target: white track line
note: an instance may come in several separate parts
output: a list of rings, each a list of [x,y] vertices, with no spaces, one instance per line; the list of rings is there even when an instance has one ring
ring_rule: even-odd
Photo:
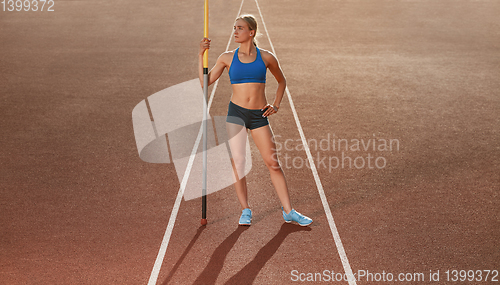
[[[346,274],[346,276],[353,276],[352,270],[347,257],[339,234],[335,223],[321,182],[313,159],[300,123],[288,86],[285,88],[290,104],[302,142],[306,152],[314,179],[316,183],[317,187],[329,224],[343,267]],[[266,34],[272,49],[272,51],[276,56],[276,53],[270,37],[259,5],[257,0],[255,0]],[[355,278],[349,278],[349,285],[355,285],[356,283]]]
[[[193,164],[200,141],[202,137],[203,131],[201,126],[198,135],[193,148],[182,180],[180,186],[167,226],[160,248],[151,273],[148,283],[148,285],[156,285],[159,274],[166,252],[172,232],[184,193],[185,189]],[[212,90],[207,108],[208,112],[210,108],[218,83],[218,79],[214,84],[214,86]],[[226,52],[227,51],[231,42],[232,36],[232,32],[226,48]],[[236,17],[240,14],[244,0],[242,0],[238,13]]]

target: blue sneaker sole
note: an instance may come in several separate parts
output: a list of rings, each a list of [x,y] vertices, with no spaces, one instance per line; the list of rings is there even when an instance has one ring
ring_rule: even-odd
[[[313,222],[312,220],[310,223],[306,224],[301,224],[297,222],[291,221],[287,221],[285,220],[286,223],[296,223],[298,225],[303,226],[307,226],[312,224]]]

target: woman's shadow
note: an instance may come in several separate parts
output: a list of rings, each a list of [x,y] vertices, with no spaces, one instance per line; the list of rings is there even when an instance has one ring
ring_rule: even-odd
[[[260,249],[252,261],[245,266],[237,273],[228,280],[225,284],[251,284],[270,258],[274,255],[285,239],[290,233],[301,231],[311,231],[311,228],[284,223],[278,232],[265,246]],[[248,229],[248,226],[238,226],[238,228],[225,239],[214,251],[207,265],[200,275],[196,279],[193,284],[214,284],[223,268],[224,262],[228,254],[236,243],[242,233]],[[170,272],[162,285],[168,284],[188,253],[192,248],[206,226],[202,226],[198,230],[196,234]]]
[[[216,248],[211,257],[206,267],[198,277],[193,284],[215,284],[216,280],[222,269],[226,258],[228,254],[237,241],[241,234],[249,228],[248,226],[238,226],[238,228],[230,235]]]
[[[254,258],[254,259],[228,280],[225,284],[252,284],[260,271],[265,265],[270,258],[274,255],[285,239],[288,235],[294,232],[305,231],[309,231],[313,230],[309,227],[304,227],[292,224],[284,223],[281,227],[279,231],[265,246],[261,248]]]
[[[277,234],[263,247],[259,250],[254,259],[228,280],[225,284],[251,284],[270,258],[274,255],[287,236],[293,232],[304,231],[311,231],[311,227],[303,227],[291,224],[284,223]],[[219,245],[212,255],[208,264],[203,271],[198,277],[193,284],[215,284],[216,281],[223,267],[225,258],[240,236],[249,227],[241,226],[235,231]]]
[[[247,226],[238,226],[238,228],[231,234],[216,248],[211,257],[207,266],[193,284],[214,284],[217,278],[223,267],[224,262],[227,255],[234,245],[242,233],[250,227]],[[206,226],[200,227],[195,235],[184,251],[170,272],[165,280],[161,285],[167,285],[171,280],[173,276],[182,263],[185,258],[192,248]]]

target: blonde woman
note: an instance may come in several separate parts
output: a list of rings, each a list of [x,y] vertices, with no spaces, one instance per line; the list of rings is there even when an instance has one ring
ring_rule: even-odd
[[[227,123],[229,136],[236,136],[237,133],[242,133],[246,136],[246,130],[249,129],[253,139],[261,154],[264,161],[270,172],[271,179],[282,205],[283,217],[286,223],[295,222],[302,226],[310,225],[313,220],[295,211],[292,207],[284,174],[277,158],[276,148],[267,117],[277,113],[286,87],[286,81],[277,59],[271,52],[258,48],[255,38],[257,34],[257,21],[253,15],[244,15],[237,18],[234,25],[234,38],[239,47],[235,50],[225,52],[219,56],[215,65],[208,74],[208,85],[214,83],[226,68],[228,71],[232,87],[232,95],[228,108]],[[252,213],[248,201],[246,178],[241,170],[245,164],[245,154],[244,139],[242,143],[230,143],[231,152],[234,166],[238,175],[235,187],[237,196],[242,208],[242,214],[239,221],[239,225],[251,225]],[[278,82],[274,104],[267,104],[265,93],[266,74],[268,68]],[[199,59],[199,74],[200,82],[203,88],[203,53],[210,48],[210,39],[205,38],[200,42]],[[235,126],[245,130],[241,132]]]

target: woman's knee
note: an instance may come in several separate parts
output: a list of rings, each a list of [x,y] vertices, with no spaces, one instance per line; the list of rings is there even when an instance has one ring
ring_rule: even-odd
[[[243,155],[243,157],[233,157],[233,161],[235,166],[237,169],[241,169],[245,167],[246,163],[246,159]]]
[[[279,161],[274,159],[269,159],[265,160],[265,162],[266,165],[270,171],[280,171],[281,169],[281,167]]]

